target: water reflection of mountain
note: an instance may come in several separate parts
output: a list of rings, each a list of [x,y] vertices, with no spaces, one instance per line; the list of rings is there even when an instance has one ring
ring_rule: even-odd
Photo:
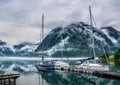
[[[72,73],[64,72],[52,72],[46,73],[42,72],[39,74],[43,77],[41,78],[49,84],[47,85],[119,85],[120,83],[120,81],[107,79],[94,77],[93,76],[83,75],[76,75]],[[41,85],[46,85],[44,83]]]
[[[72,73],[64,72],[50,72],[48,73],[42,72],[39,74],[41,74],[43,79],[48,83],[50,84],[48,85],[80,85],[78,84],[85,85],[89,85],[87,84],[91,85],[95,85],[95,79],[94,82],[92,78],[92,81],[90,78],[88,79],[82,76],[78,76]]]
[[[35,67],[34,66],[35,61],[34,63],[34,61],[30,62],[32,61],[0,61],[0,73],[15,73],[13,72],[17,73],[15,72],[19,73],[32,72],[36,71]]]
[[[82,74],[82,76],[71,73],[65,72],[61,71],[63,72],[55,72],[57,71],[53,72],[43,73],[44,72],[39,73],[39,74],[35,72],[37,71],[34,66],[34,63],[37,63],[33,61],[0,61],[0,73],[12,73],[17,72],[21,74],[21,75],[17,82],[18,84],[16,85],[39,85],[38,82],[38,76],[40,76],[40,85],[120,85],[120,81],[116,80],[107,79],[103,78],[95,78],[95,79],[91,76],[86,75]],[[111,66],[113,67],[110,67],[111,71],[118,72],[120,72],[119,68],[118,70],[115,66]],[[41,84],[41,80],[44,80],[43,84]],[[42,79],[41,77],[42,74]]]

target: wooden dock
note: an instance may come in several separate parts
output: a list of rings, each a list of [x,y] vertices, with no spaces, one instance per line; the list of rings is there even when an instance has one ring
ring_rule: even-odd
[[[55,70],[62,70],[70,72],[75,73],[79,75],[80,74],[87,74],[99,77],[104,78],[112,79],[119,80],[120,80],[120,73],[115,72],[103,71],[99,71],[86,68],[81,68],[67,67],[60,67]]]
[[[17,74],[8,74],[6,75],[0,75],[0,85],[16,85],[16,79],[21,75]]]
[[[100,77],[105,78],[113,79],[120,80],[120,73],[116,72],[117,73],[113,72],[108,72],[96,71],[96,76]]]

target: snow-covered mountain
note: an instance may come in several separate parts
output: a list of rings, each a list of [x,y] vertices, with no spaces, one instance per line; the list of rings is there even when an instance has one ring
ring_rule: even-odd
[[[64,51],[65,56],[66,55],[73,56],[86,56],[91,55],[92,57],[93,38],[91,37],[94,37],[95,45],[96,54],[99,55],[103,54],[103,47],[105,48],[106,52],[111,53],[118,49],[120,46],[120,32],[115,29],[116,28],[110,27],[104,27],[100,29],[97,29],[83,22],[75,22],[77,23],[73,23],[63,28],[61,27],[57,27],[52,30],[44,39],[42,42],[35,51],[38,52],[40,51],[42,43],[43,45],[44,43],[44,49],[46,53],[46,54],[54,56],[59,55],[60,55],[61,52],[59,51]]]
[[[119,31],[112,27],[103,27],[98,29],[91,26],[83,22],[77,22],[66,26],[67,27],[57,27],[52,30],[43,40],[41,43],[37,44],[30,43],[28,42],[24,42],[17,45],[11,46],[5,42],[1,40],[0,43],[0,55],[3,56],[7,56],[5,55],[12,56],[25,56],[36,55],[37,57],[37,53],[40,53],[41,51],[41,47],[43,43],[44,47],[44,53],[49,56],[60,56],[62,55],[61,51],[63,51],[63,55],[66,56],[92,56],[93,54],[92,50],[93,46],[93,37],[94,39],[96,55],[98,56],[103,54],[103,46],[106,51],[106,52],[111,53],[115,52],[120,46],[120,31]]]
[[[5,42],[1,40],[0,41],[0,56],[32,56],[34,51],[38,46],[38,44],[34,44],[29,42],[24,42],[16,45],[12,45],[14,46],[8,44]]]
[[[0,41],[0,55],[3,56],[7,56],[5,55],[10,56],[11,56],[15,54],[15,50],[14,50],[13,46],[11,46],[5,42],[1,40]]]
[[[34,44],[29,42],[24,42],[17,45],[14,45],[15,52],[17,56],[28,56],[32,55],[35,49],[37,48],[38,44]]]

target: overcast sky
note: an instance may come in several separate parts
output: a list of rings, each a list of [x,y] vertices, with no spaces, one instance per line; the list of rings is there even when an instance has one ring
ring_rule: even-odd
[[[89,13],[88,9],[89,5],[91,5],[93,14],[94,17],[98,27],[109,26],[113,26],[117,28],[118,30],[120,27],[120,0],[0,0],[0,39],[7,42],[7,43],[14,44],[15,44],[26,41],[35,42],[39,42],[39,38],[41,25],[41,14],[44,13],[45,15],[45,32],[46,34],[53,28],[57,26],[65,26],[73,22],[80,22],[80,21],[88,23],[89,19]]]

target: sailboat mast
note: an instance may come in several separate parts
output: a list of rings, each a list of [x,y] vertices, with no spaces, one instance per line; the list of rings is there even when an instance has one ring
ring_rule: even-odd
[[[42,14],[42,23],[41,34],[41,38],[43,41],[44,35],[44,14]],[[44,44],[42,42],[42,52],[44,48]]]
[[[94,33],[92,29],[92,35],[93,47],[92,49],[93,51],[94,62],[95,62],[95,58],[96,56],[95,52],[94,39]],[[89,6],[90,19],[90,24],[93,29],[93,22],[92,15],[91,6]]]
[[[63,29],[61,25],[61,43],[63,39]],[[63,51],[61,51],[61,61],[63,61]]]
[[[92,16],[91,7],[92,6],[89,6],[89,10],[90,16],[90,25],[93,26]]]
[[[44,62],[44,43],[42,42],[44,37],[44,14],[42,14],[42,21],[41,34],[41,43],[42,41],[41,45],[42,57],[42,62]]]

